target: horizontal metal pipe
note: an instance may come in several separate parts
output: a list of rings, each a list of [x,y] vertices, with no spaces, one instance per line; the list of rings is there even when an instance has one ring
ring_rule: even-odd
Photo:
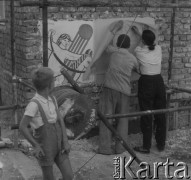
[[[191,93],[191,89],[184,88],[180,87],[172,86],[168,86],[168,88],[175,90],[181,91],[182,92]]]
[[[165,109],[153,110],[149,110],[145,111],[135,112],[124,114],[107,115],[104,116],[108,119],[118,118],[131,117],[136,117],[146,115],[156,114],[167,113],[178,111],[189,110],[191,110],[191,106],[184,106],[186,107],[173,108]],[[5,110],[16,109],[14,108],[20,109],[26,107],[26,104],[22,104],[24,105],[20,105],[4,106],[0,106],[0,112],[1,110]],[[135,120],[138,118],[131,118],[131,120]]]
[[[9,21],[6,19],[0,19],[0,23],[4,23],[5,21],[5,23]]]
[[[4,106],[0,106],[0,111],[6,110],[10,110],[13,109],[11,110],[17,109],[21,109],[26,107],[26,104],[22,104],[24,105],[18,105]]]
[[[37,90],[30,84],[24,80],[23,79],[19,79],[19,82],[24,85],[35,91]]]
[[[43,5],[43,3],[39,2],[22,2],[21,1],[20,6],[41,6],[41,7],[46,5],[47,6],[56,6],[73,7],[103,7],[101,6],[108,7],[127,7],[132,7],[155,8],[191,8],[191,4],[176,4],[178,3],[170,4],[172,3],[166,4],[168,3],[156,5],[152,4],[133,5],[129,5],[124,3],[115,4],[101,2],[99,3],[83,2],[77,3],[73,1],[64,1],[62,2],[47,2],[47,3]]]
[[[107,115],[106,116],[107,119],[121,118],[128,117],[134,117],[146,115],[157,114],[168,113],[177,111],[190,110],[191,110],[191,106],[184,106],[186,107],[173,108],[165,109],[153,110],[149,110],[145,111],[135,112],[124,114]]]

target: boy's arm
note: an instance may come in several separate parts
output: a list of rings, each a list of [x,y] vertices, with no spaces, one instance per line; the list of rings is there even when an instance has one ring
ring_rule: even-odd
[[[40,146],[38,143],[32,136],[29,129],[28,130],[28,126],[32,119],[32,117],[25,115],[24,115],[20,123],[20,124],[19,128],[21,132],[22,132],[24,136],[32,145],[34,147]]]
[[[32,119],[32,117],[25,115],[24,115],[20,123],[19,129],[23,134],[26,139],[31,143],[34,148],[34,155],[36,158],[40,158],[44,156],[45,156],[44,152],[40,145],[32,136],[28,128],[28,126],[30,122]]]

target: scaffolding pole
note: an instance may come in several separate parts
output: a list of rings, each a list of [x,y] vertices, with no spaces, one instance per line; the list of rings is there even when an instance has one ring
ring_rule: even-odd
[[[78,3],[76,3],[76,1],[69,0],[71,1],[63,1],[58,2],[50,1],[46,3],[46,6],[52,6],[52,7],[56,6],[73,7],[109,7],[123,7],[124,5],[125,4],[127,8],[128,7],[135,7],[152,8],[191,8],[191,4],[186,4],[170,3],[152,4],[147,4],[133,5],[129,5],[124,3],[113,3],[112,5],[111,1],[106,2],[100,1],[94,2],[89,0],[85,0],[81,1]],[[20,6],[41,6],[45,5],[41,2],[37,1],[29,2],[29,1],[27,2],[22,2],[21,1]]]
[[[43,25],[42,29],[43,27],[43,66],[48,67],[48,13],[47,0],[43,0],[43,2],[42,6],[40,6],[42,9],[42,13]]]
[[[172,9],[171,18],[171,32],[170,37],[171,35],[170,40],[170,49],[169,60],[168,64],[169,62],[168,73],[168,86],[171,80],[172,72],[172,63],[173,59],[174,43],[174,34],[175,20],[176,12],[176,8],[174,8]],[[166,114],[166,133],[168,137],[168,133],[170,121],[170,114],[168,114],[170,113]],[[166,107],[169,108],[170,108],[170,106],[171,94],[167,94],[167,98]]]
[[[7,23],[9,21],[5,19],[0,19],[0,23]]]
[[[10,9],[11,7],[11,25],[10,29],[11,37],[11,51],[12,67],[12,78],[14,79],[16,76],[16,69],[15,52],[15,11],[14,6],[15,0],[11,0]],[[17,85],[16,83],[13,83],[13,104],[18,104]],[[14,145],[17,149],[18,145],[18,130],[14,130]],[[13,114],[14,118],[14,124],[18,124],[18,113],[17,108],[14,108]]]
[[[123,118],[128,117],[135,117],[148,115],[161,114],[173,112],[180,111],[191,110],[191,106],[187,106],[183,107],[179,107],[166,109],[153,110],[149,110],[145,111],[135,112],[124,114],[107,115],[106,116],[107,119]]]
[[[191,94],[191,89],[184,88],[180,87],[172,86],[168,86],[168,88],[179,91],[184,92]]]

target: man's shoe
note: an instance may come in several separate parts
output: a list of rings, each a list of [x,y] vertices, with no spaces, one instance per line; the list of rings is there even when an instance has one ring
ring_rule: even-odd
[[[107,155],[111,155],[115,154],[114,150],[112,149],[98,149],[97,152],[98,154]]]
[[[145,154],[149,154],[150,153],[150,149],[146,149],[142,147],[134,147],[133,149],[138,152]]]

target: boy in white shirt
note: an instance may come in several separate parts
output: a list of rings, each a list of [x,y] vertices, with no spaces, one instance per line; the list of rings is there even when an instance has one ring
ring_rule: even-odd
[[[34,72],[32,77],[33,83],[37,91],[36,95],[35,95],[27,106],[23,117],[20,124],[20,129],[27,140],[33,145],[34,149],[34,153],[41,167],[43,174],[43,180],[54,180],[53,169],[53,163],[55,162],[61,172],[64,179],[71,180],[73,179],[73,174],[68,154],[70,150],[70,146],[67,138],[65,125],[63,120],[62,120],[58,110],[58,106],[55,97],[50,96],[50,92],[54,85],[54,75],[53,71],[49,68],[45,67],[41,67]],[[70,100],[66,100],[68,105],[65,110],[65,115],[69,109],[70,109],[74,102]],[[33,130],[33,136],[30,132],[28,128],[29,123]]]

